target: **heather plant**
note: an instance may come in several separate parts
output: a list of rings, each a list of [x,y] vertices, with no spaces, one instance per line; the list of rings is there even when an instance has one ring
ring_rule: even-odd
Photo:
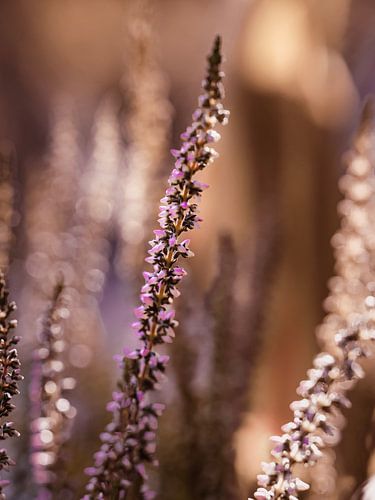
[[[334,341],[336,332],[347,324],[348,318],[356,312],[362,311],[368,294],[368,285],[374,278],[372,249],[374,245],[373,238],[375,195],[373,164],[374,160],[374,145],[373,104],[369,100],[364,111],[359,129],[354,140],[354,147],[343,157],[347,167],[345,174],[340,178],[339,187],[344,196],[338,205],[338,211],[341,221],[341,226],[332,238],[332,244],[334,252],[336,275],[328,281],[329,294],[323,304],[327,314],[317,331],[318,340],[325,351],[335,353]],[[326,495],[335,495],[338,491],[342,494],[341,487],[345,487],[337,476],[335,469],[335,450],[327,450],[315,469],[312,473],[311,486],[312,492],[324,491]],[[352,414],[351,423],[355,422],[356,415]],[[356,441],[361,438],[357,434]]]
[[[64,361],[64,356],[67,344],[64,338],[64,323],[69,315],[64,298],[64,291],[62,283],[58,283],[55,287],[50,305],[43,320],[43,326],[38,338],[38,344],[34,352],[34,359],[30,389],[30,397],[32,405],[31,414],[31,454],[30,458],[34,482],[37,486],[36,498],[43,500],[51,499],[69,489],[65,471],[66,465],[65,446],[70,437],[72,420],[77,412],[66,397],[66,392],[75,387],[75,379],[65,376]]]
[[[42,169],[38,168],[36,172],[31,167],[25,204],[25,224],[28,254],[25,263],[26,270],[31,279],[31,286],[26,291],[25,295],[31,295],[32,311],[33,319],[28,318],[28,323],[33,324],[36,317],[40,315],[44,309],[45,297],[49,295],[50,288],[54,286],[56,273],[63,271],[65,275],[71,274],[71,267],[68,263],[71,251],[68,232],[75,207],[79,175],[80,159],[79,138],[74,113],[74,104],[68,96],[61,96],[55,99],[51,120],[51,128],[49,150],[42,162]]]
[[[45,162],[45,171],[31,182],[31,194],[26,201],[26,223],[29,254],[26,261],[26,269],[31,278],[31,286],[26,288],[25,295],[31,296],[34,316],[38,316],[44,308],[45,299],[54,283],[56,273],[63,273],[67,287],[71,287],[70,293],[72,297],[71,306],[75,311],[70,320],[73,324],[68,329],[74,331],[72,342],[78,344],[88,342],[87,332],[99,324],[95,303],[104,285],[108,262],[109,245],[107,239],[110,233],[114,204],[113,195],[119,162],[119,131],[116,113],[116,102],[107,96],[100,104],[96,113],[93,131],[93,148],[85,169],[81,172],[80,138],[73,110],[73,103],[66,98],[57,100],[52,118],[52,128],[50,142],[50,150]]]
[[[113,195],[115,191],[120,160],[119,129],[117,118],[118,107],[113,96],[107,95],[100,104],[96,113],[93,131],[93,149],[86,168],[79,182],[76,203],[76,209],[69,228],[69,254],[67,260],[72,268],[68,275],[70,288],[72,316],[70,320],[71,342],[75,344],[84,344],[94,349],[91,330],[97,330],[97,336],[101,333],[98,323],[98,309],[97,302],[105,284],[105,279],[109,266],[110,246],[109,242],[112,232],[112,225],[115,206]]]
[[[18,386],[23,377],[20,373],[20,362],[16,347],[20,339],[19,337],[12,334],[12,330],[17,326],[17,320],[9,318],[16,309],[15,302],[9,301],[9,293],[7,289],[4,275],[1,271],[0,278],[0,374],[1,380],[0,403],[0,414],[1,418],[0,429],[0,439],[4,440],[8,438],[17,437],[21,434],[16,430],[13,422],[8,420],[9,415],[11,414],[15,407],[12,401],[13,397],[19,394],[19,390]],[[16,464],[9,456],[6,450],[3,447],[0,451],[0,471],[7,471],[9,467]],[[0,498],[3,500],[6,498],[3,490],[10,482],[2,478],[0,481]]]
[[[21,320],[20,324],[35,325],[45,312],[47,302],[50,298],[51,290],[55,285],[56,275],[62,272],[67,282],[75,274],[70,259],[72,252],[70,245],[72,238],[68,235],[76,201],[80,158],[80,150],[78,133],[75,118],[72,99],[67,96],[60,95],[53,100],[53,107],[50,119],[50,133],[47,151],[38,167],[28,169],[24,213],[25,245],[26,249],[25,264],[26,275],[20,302]],[[26,478],[29,472],[29,464],[23,459],[24,452],[18,461],[24,461],[25,472],[22,476]],[[34,346],[29,336],[23,336],[31,352]],[[27,401],[22,401],[23,411],[28,412]]]
[[[331,282],[331,293],[326,302],[329,312],[319,330],[330,352],[323,352],[315,357],[312,369],[308,371],[308,379],[301,382],[297,393],[303,398],[290,405],[294,417],[292,421],[282,427],[283,434],[270,439],[276,444],[271,453],[273,458],[271,462],[262,464],[263,474],[258,476],[259,487],[253,496],[260,500],[283,499],[296,500],[304,490],[309,489],[309,485],[298,477],[294,471],[297,464],[314,465],[322,455],[324,446],[336,444],[340,438],[339,418],[340,410],[351,405],[345,394],[365,374],[358,360],[371,354],[367,343],[375,338],[375,312],[373,246],[373,217],[371,209],[374,202],[374,181],[375,141],[374,114],[372,104],[368,103],[365,108],[360,128],[354,143],[354,149],[348,156],[348,171],[341,183],[346,198],[338,208],[343,216],[342,226],[333,239],[336,250],[336,267],[337,275]]]
[[[153,270],[144,272],[145,283],[141,291],[141,304],[135,311],[137,321],[133,324],[142,345],[138,348],[117,358],[124,374],[107,408],[113,415],[113,419],[101,436],[102,444],[101,450],[95,454],[95,465],[86,471],[90,477],[85,498],[125,498],[133,486],[137,488],[140,498],[152,498],[153,494],[147,487],[145,463],[155,463],[155,433],[163,405],[151,402],[148,396],[158,385],[168,361],[168,356],[159,354],[154,348],[158,345],[172,342],[174,335],[174,330],[177,324],[172,306],[174,300],[179,294],[176,286],[187,272],[176,263],[180,257],[186,258],[194,255],[189,248],[189,240],[180,238],[183,233],[196,227],[201,220],[197,214],[197,201],[206,185],[194,179],[194,175],[212,162],[217,153],[208,145],[221,137],[214,129],[217,123],[226,124],[228,113],[220,102],[223,97],[221,63],[221,42],[218,36],[208,60],[208,72],[203,84],[204,93],[199,99],[199,106],[193,115],[193,123],[181,136],[183,143],[180,150],[172,150],[172,155],[177,159],[169,179],[169,186],[161,202],[159,217],[160,229],[154,230],[155,238],[150,241],[151,247],[146,262],[152,265]]]
[[[55,100],[47,155],[43,164],[44,169],[36,174],[31,168],[26,193],[25,220],[27,255],[25,265],[28,275],[26,285],[22,290],[22,324],[36,324],[39,318],[45,314],[46,304],[50,299],[50,289],[54,286],[57,273],[63,275],[65,284],[64,301],[71,315],[64,322],[64,355],[69,375],[92,381],[92,370],[98,375],[98,367],[93,365],[95,350],[101,350],[100,339],[104,330],[97,302],[103,288],[109,265],[110,244],[108,240],[112,230],[115,182],[119,164],[118,149],[118,126],[116,101],[107,95],[100,103],[95,116],[89,143],[92,148],[86,164],[81,170],[82,138],[70,98]],[[90,411],[99,413],[100,397],[96,397],[97,405],[92,404],[94,390],[96,396],[107,386],[109,377],[104,364],[100,376],[101,383],[94,388],[89,384],[83,389],[84,383],[77,387],[77,398],[80,402],[80,420],[76,425],[83,425],[86,432],[81,432],[68,446],[79,464],[91,450],[87,438],[87,434],[96,434],[101,426],[100,417],[86,420],[86,408],[90,407]],[[30,468],[25,449],[28,445],[28,440],[24,438],[22,445],[24,449],[19,451],[15,495],[19,497],[31,482]],[[69,461],[66,470],[73,482],[79,482],[79,468]],[[22,401],[24,413],[28,412],[28,401]],[[27,423],[23,437],[27,434],[30,427]],[[35,344],[30,342],[30,351]],[[82,375],[77,375],[81,368]]]
[[[208,61],[208,71],[192,125],[181,135],[182,147],[171,152],[176,159],[160,209],[158,225],[151,242],[140,300],[133,325],[138,343],[115,358],[122,374],[107,406],[111,421],[100,435],[101,447],[94,455],[93,466],[86,469],[87,480],[85,499],[151,499],[155,495],[148,483],[148,471],[158,464],[156,449],[157,432],[164,406],[156,400],[169,360],[166,350],[171,346],[173,380],[167,384],[165,396],[173,406],[159,439],[164,440],[162,453],[169,452],[167,468],[156,474],[160,499],[233,500],[239,498],[240,487],[236,472],[235,438],[248,402],[254,365],[262,344],[263,315],[277,258],[278,236],[278,180],[260,167],[254,175],[258,212],[254,216],[253,237],[247,258],[240,261],[231,237],[220,238],[218,271],[206,296],[191,285],[182,291],[195,296],[186,300],[177,315],[188,320],[174,343],[177,322],[175,304],[182,278],[187,274],[179,261],[194,255],[184,234],[200,225],[198,202],[206,185],[195,178],[217,155],[211,144],[221,139],[214,127],[226,123],[228,115],[222,104],[221,42],[218,37]],[[112,347],[100,322],[99,303],[109,271],[112,249],[121,276],[137,269],[140,245],[147,231],[150,207],[155,190],[152,180],[164,152],[170,118],[165,82],[156,61],[148,0],[129,2],[127,65],[123,88],[128,106],[124,127],[125,167],[120,169],[118,111],[107,99],[95,116],[93,148],[86,167],[79,169],[77,131],[70,110],[57,110],[47,168],[32,182],[31,197],[26,196],[25,221],[28,242],[26,268],[33,284],[26,289],[30,315],[37,315],[57,271],[62,271],[67,287],[57,284],[40,332],[31,375],[31,466],[34,483],[30,490],[22,484],[12,490],[16,498],[36,490],[37,499],[73,498],[76,493],[70,480],[93,444],[92,429],[100,427],[100,393],[106,391],[110,368],[105,360]],[[345,196],[338,208],[341,226],[332,241],[336,260],[336,275],[329,283],[330,292],[325,304],[328,313],[317,333],[324,347],[298,388],[299,400],[292,403],[293,420],[282,427],[282,435],[273,437],[272,461],[262,464],[264,473],[258,476],[259,487],[253,497],[260,500],[285,499],[298,500],[316,481],[303,474],[302,467],[317,464],[332,472],[334,453],[325,454],[325,447],[339,442],[343,420],[341,410],[351,405],[345,394],[364,374],[360,361],[370,354],[369,341],[375,340],[374,231],[375,224],[374,135],[373,112],[368,106],[352,151],[347,156],[348,168],[339,185]],[[15,324],[7,318],[13,309],[0,278],[0,308],[3,312],[2,394],[4,418],[13,408],[9,398],[18,392],[17,381],[21,379],[17,354],[12,347],[19,340],[7,334]],[[13,191],[9,190],[9,164],[4,179],[0,164],[0,230],[0,266],[6,267],[10,239],[11,210]],[[71,426],[76,412],[65,393],[76,384],[68,369],[68,359],[75,377],[75,368],[87,368],[80,377],[87,379],[87,388],[80,383],[78,435],[73,438]],[[2,438],[18,435],[10,422],[1,423]],[[14,462],[0,449],[0,469],[6,469]],[[114,309],[112,300],[102,303],[105,316]],[[372,495],[373,479],[363,488],[366,496]],[[68,461],[67,442],[78,452]],[[0,499],[5,498],[2,489],[9,482],[0,480]],[[112,248],[111,237],[117,230],[117,240]],[[182,466],[174,461],[184,455]]]
[[[233,435],[238,423],[235,401],[232,390],[234,382],[231,371],[233,365],[236,361],[233,357],[233,346],[236,332],[235,317],[237,304],[235,295],[237,258],[233,242],[228,235],[221,237],[219,241],[219,255],[218,272],[211,286],[207,299],[207,310],[213,322],[212,329],[212,359],[208,378],[207,397],[200,433],[201,447],[204,447],[204,462],[199,473],[202,477],[200,497],[207,499],[224,499],[229,500],[238,498],[239,493],[236,475],[234,468],[235,460]],[[232,396],[234,406],[228,404]],[[217,435],[222,436],[218,441]]]

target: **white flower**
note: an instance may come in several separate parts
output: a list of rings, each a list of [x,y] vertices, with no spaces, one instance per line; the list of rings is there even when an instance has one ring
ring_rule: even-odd
[[[310,402],[308,399],[301,399],[303,400],[298,400],[293,402],[290,404],[290,408],[293,412],[297,412],[299,411],[308,409],[311,403]]]
[[[268,486],[270,479],[270,477],[266,474],[260,474],[258,475],[257,476],[257,480],[259,485],[262,486]]]
[[[362,367],[356,362],[352,362],[351,364],[351,368],[356,377],[360,378],[364,378],[365,374],[365,373]]]
[[[274,496],[272,492],[265,490],[267,489],[262,488],[258,488],[258,489],[254,494],[255,499],[262,500],[273,500]]]
[[[284,424],[281,428],[281,430],[286,433],[290,433],[291,431],[296,429],[297,427],[296,423],[294,422],[290,422],[286,424]]]
[[[308,420],[304,420],[302,424],[302,428],[305,432],[310,433],[312,433],[316,431],[316,427],[315,423],[311,422]]]
[[[371,328],[365,328],[360,330],[360,338],[363,340],[375,340],[375,329]]]
[[[319,458],[324,455],[323,454],[316,444],[311,444],[310,447],[312,453],[314,458]]]
[[[305,380],[301,381],[299,386],[296,392],[302,396],[307,396],[308,392],[315,386],[316,382],[317,381],[311,380]]]
[[[266,474],[269,476],[274,475],[276,472],[276,466],[275,462],[269,462],[271,463],[265,462],[261,462],[261,467],[265,474]]]
[[[309,489],[310,488],[309,484],[305,482],[298,478],[296,478],[295,481],[295,483],[297,491],[305,491]]]
[[[322,353],[315,357],[315,358],[313,362],[315,368],[325,368],[329,366],[331,366],[335,364],[335,358],[331,355],[327,353]]]
[[[301,462],[304,460],[305,456],[304,452],[300,449],[300,444],[296,442],[292,444],[290,452],[290,456],[297,462]]]

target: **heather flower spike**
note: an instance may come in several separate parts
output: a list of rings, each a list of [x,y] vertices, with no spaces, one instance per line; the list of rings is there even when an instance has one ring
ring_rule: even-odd
[[[64,471],[65,462],[63,454],[63,448],[70,436],[71,421],[77,412],[66,397],[66,392],[75,387],[75,380],[70,377],[65,377],[64,370],[63,356],[65,349],[64,331],[63,324],[69,313],[64,303],[63,294],[63,285],[59,282],[55,288],[52,300],[43,322],[43,326],[39,336],[38,346],[35,353],[30,392],[32,404],[31,439],[31,463],[34,480],[37,486],[37,499],[44,500],[55,498],[56,494],[68,489]]]
[[[90,477],[85,499],[124,498],[131,491],[137,490],[137,498],[150,499],[154,497],[146,484],[147,477],[145,463],[155,464],[155,434],[163,405],[150,402],[148,393],[156,388],[163,375],[169,356],[160,355],[155,349],[156,345],[172,342],[177,322],[174,318],[173,301],[179,294],[176,286],[186,273],[177,263],[180,257],[186,258],[194,255],[189,247],[189,240],[181,238],[183,233],[195,227],[201,220],[197,214],[197,201],[206,185],[194,179],[194,175],[211,163],[217,154],[209,144],[218,140],[220,135],[212,129],[219,123],[226,124],[229,113],[223,107],[221,100],[223,96],[221,64],[221,42],[218,36],[208,60],[208,72],[203,84],[203,94],[199,99],[199,106],[193,115],[193,124],[181,135],[182,145],[179,150],[172,150],[172,155],[176,158],[174,167],[168,181],[169,186],[161,202],[159,217],[160,228],[154,231],[155,236],[150,242],[149,256],[145,259],[153,269],[144,273],[145,282],[140,294],[141,304],[135,311],[136,321],[132,324],[141,342],[140,347],[119,357],[120,365],[124,374],[107,408],[113,415],[112,421],[101,436],[102,444],[100,451],[95,454],[95,465],[85,470]]]
[[[313,367],[307,373],[307,379],[302,381],[297,391],[301,398],[290,405],[294,419],[282,427],[282,434],[271,438],[274,444],[271,462],[262,464],[263,473],[258,476],[258,488],[253,497],[260,500],[286,499],[297,500],[302,492],[309,489],[309,485],[293,474],[295,464],[314,465],[321,456],[325,446],[336,444],[340,438],[338,419],[340,409],[351,406],[345,394],[365,373],[358,361],[371,353],[367,344],[375,339],[375,272],[372,252],[374,227],[373,206],[375,199],[375,137],[374,110],[371,102],[366,104],[360,129],[354,144],[354,149],[348,156],[348,170],[341,183],[345,197],[338,207],[342,217],[342,226],[333,239],[333,243],[336,248],[336,264],[337,276],[330,282],[330,294],[326,302],[328,313],[318,331],[331,352],[323,352],[314,358]]]
[[[23,378],[20,372],[20,363],[16,347],[20,338],[11,334],[11,332],[17,325],[16,319],[10,319],[10,315],[16,310],[16,304],[13,302],[9,302],[9,293],[6,287],[4,275],[0,271],[0,378],[0,415],[1,419],[0,430],[0,439],[4,440],[10,437],[18,437],[19,433],[14,427],[14,423],[6,419],[15,407],[12,401],[13,396],[19,394],[18,384]],[[0,449],[0,471],[5,470],[14,463],[8,455],[5,449]],[[6,480],[0,480],[0,500],[6,499],[3,489],[9,482]]]

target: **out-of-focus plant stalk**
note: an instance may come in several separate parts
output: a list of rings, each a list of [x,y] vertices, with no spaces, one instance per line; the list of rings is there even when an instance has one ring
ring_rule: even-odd
[[[28,191],[29,196],[26,202],[25,219],[27,236],[29,248],[29,254],[26,261],[26,270],[33,279],[33,284],[37,293],[48,296],[50,288],[54,286],[57,274],[62,271],[68,283],[73,271],[72,266],[68,263],[71,249],[69,244],[70,240],[68,232],[74,211],[79,175],[79,150],[76,126],[73,117],[73,104],[66,98],[62,97],[56,101],[52,118],[51,141],[49,152],[43,170],[38,172],[38,178],[32,177]]]
[[[124,168],[119,174],[119,185],[116,216],[119,236],[119,246],[117,258],[117,269],[121,275],[129,274],[130,269],[138,268],[140,264],[139,251],[147,236],[149,227],[150,211],[157,199],[155,195],[158,191],[156,184],[156,175],[167,150],[169,138],[171,115],[171,107],[168,100],[166,80],[158,63],[156,47],[157,39],[152,24],[152,9],[150,0],[135,0],[128,8],[126,28],[128,37],[126,55],[126,70],[121,83],[128,106],[123,127],[123,133],[126,146]]]
[[[38,339],[38,344],[34,352],[34,358],[30,391],[30,397],[32,405],[31,438],[31,463],[34,480],[37,486],[37,498],[41,500],[53,499],[55,494],[60,494],[69,487],[65,471],[64,446],[70,438],[70,430],[76,411],[64,394],[75,387],[75,382],[73,378],[64,376],[64,362],[66,343],[64,336],[64,321],[68,318],[70,313],[64,302],[63,291],[63,285],[58,283],[55,288],[51,303],[43,321],[43,326]]]
[[[118,168],[120,161],[120,149],[116,102],[110,96],[106,96],[101,103],[96,114],[93,132],[94,136],[93,149],[87,167],[80,180],[75,213],[70,231],[72,240],[70,260],[73,266],[74,274],[70,282],[71,288],[70,292],[73,298],[72,305],[72,326],[75,342],[88,343],[94,343],[92,329],[97,329],[98,318],[97,305],[97,298],[102,292],[109,265],[108,261],[110,250],[108,239],[114,211],[114,195],[118,180]]]
[[[346,324],[349,317],[364,309],[364,301],[368,294],[368,285],[374,277],[375,249],[375,238],[373,230],[375,226],[375,176],[374,172],[375,156],[375,143],[374,108],[370,100],[364,110],[361,124],[354,142],[354,149],[348,152],[344,159],[347,164],[347,170],[340,180],[339,186],[344,195],[344,199],[338,204],[338,212],[341,219],[341,226],[332,239],[335,257],[335,264],[336,276],[330,279],[328,284],[330,292],[324,303],[327,314],[317,332],[318,338],[326,350],[331,351],[334,340],[334,333]]]
[[[40,318],[44,315],[58,276],[62,275],[66,284],[70,283],[75,272],[71,262],[72,248],[71,249],[72,238],[69,233],[74,213],[80,175],[80,149],[77,125],[75,120],[74,102],[70,96],[58,95],[52,100],[52,109],[50,119],[50,133],[48,149],[40,164],[30,168],[28,173],[25,206],[25,224],[27,255],[25,262],[25,267],[29,278],[22,290],[22,325],[33,325],[36,330]],[[32,487],[32,471],[29,462],[25,460],[26,442],[23,450],[19,450],[17,477],[15,495],[22,495],[24,490]],[[24,336],[30,352],[34,352],[36,336]],[[23,412],[31,411],[27,401],[23,401]],[[69,328],[66,324],[65,337],[69,337]],[[30,433],[30,425],[26,426],[24,434]]]
[[[351,406],[344,393],[365,373],[357,360],[369,355],[368,342],[375,339],[375,304],[374,231],[374,221],[373,208],[375,200],[375,139],[374,110],[371,102],[365,108],[360,128],[354,143],[354,149],[348,156],[348,169],[340,184],[345,194],[345,200],[339,204],[339,212],[342,217],[341,230],[332,238],[335,249],[337,276],[330,281],[330,295],[325,303],[328,314],[318,331],[330,352],[324,352],[315,357],[313,369],[308,371],[308,379],[300,383],[298,393],[304,398],[291,404],[294,420],[282,427],[284,434],[270,438],[277,444],[272,451],[273,461],[263,464],[264,473],[257,477],[259,486],[253,497],[261,500],[282,499],[297,499],[301,493],[310,487],[292,472],[296,464],[312,465],[321,457],[324,446],[337,443],[340,438],[340,433],[338,417],[340,408]]]
[[[77,195],[77,188],[79,176],[80,158],[78,133],[74,117],[73,102],[66,96],[58,96],[53,103],[49,148],[40,168],[30,169],[25,204],[25,225],[27,248],[27,255],[25,263],[26,270],[30,278],[22,291],[22,324],[37,326],[39,318],[43,316],[49,300],[51,291],[55,285],[58,276],[62,275],[66,284],[70,283],[74,274],[74,269],[70,261],[72,239],[69,234]],[[25,341],[29,343],[29,349],[33,351],[35,337],[25,336]],[[29,472],[29,465],[25,463],[25,471],[21,476],[20,482],[24,480]],[[19,462],[24,459],[20,455]]]
[[[29,188],[30,196],[26,212],[26,224],[30,250],[25,267],[33,279],[32,284],[28,289],[28,295],[32,294],[33,310],[40,314],[44,307],[49,288],[53,285],[59,272],[63,275],[72,314],[66,329],[67,337],[71,337],[75,350],[82,350],[81,361],[77,361],[79,366],[86,366],[91,355],[87,345],[93,338],[92,331],[98,329],[98,314],[96,308],[96,299],[103,287],[108,266],[109,243],[107,239],[114,208],[114,197],[119,159],[119,135],[115,102],[110,99],[104,99],[97,112],[93,131],[94,137],[93,152],[82,174],[79,162],[79,143],[76,127],[73,121],[71,104],[64,99],[56,105],[52,130],[50,152],[42,181],[38,180]],[[73,361],[78,358],[74,353]]]
[[[27,291],[27,310],[34,323],[49,299],[50,281],[62,274],[64,282],[64,309],[69,311],[69,316],[64,322],[65,361],[69,363],[72,369],[87,368],[86,378],[92,377],[92,368],[96,376],[101,376],[101,382],[95,389],[96,395],[104,388],[107,375],[90,363],[94,358],[94,351],[101,349],[102,327],[97,301],[104,286],[110,250],[108,239],[111,232],[115,190],[119,160],[119,134],[117,116],[117,104],[111,97],[105,97],[99,106],[92,132],[93,140],[91,153],[83,169],[79,163],[79,140],[69,103],[61,102],[56,110],[47,168],[41,186],[32,185],[27,216],[31,251],[27,261],[27,268],[33,279]],[[98,403],[92,405],[92,394],[89,390],[79,389],[80,411],[78,425],[86,425],[86,433],[81,433],[74,442],[67,443],[76,461],[81,460],[85,452],[85,440],[92,427],[96,433],[95,419],[87,419],[86,411],[94,411]],[[69,462],[65,468],[73,482],[78,479],[74,474],[74,466]],[[53,476],[54,472],[41,470],[38,477]],[[51,455],[45,454],[35,456],[47,461]],[[56,483],[52,477],[53,488],[57,488]],[[44,494],[46,488],[39,490]],[[34,441],[40,438],[33,436]]]
[[[334,343],[335,332],[346,324],[347,318],[356,311],[363,309],[363,304],[368,294],[368,283],[374,278],[374,256],[375,240],[373,233],[375,226],[375,178],[374,171],[375,143],[373,119],[373,104],[370,100],[364,111],[363,118],[354,142],[355,148],[347,153],[344,158],[347,165],[347,172],[340,178],[339,187],[344,196],[343,200],[338,204],[338,212],[341,219],[341,226],[332,238],[332,245],[334,249],[336,275],[328,281],[329,294],[324,304],[327,314],[317,332],[318,339],[325,350],[335,352]],[[331,468],[326,462],[325,467],[320,467],[319,472],[312,471],[312,491],[334,496],[338,489],[332,470],[335,454],[331,449],[329,454],[322,461],[331,461]]]
[[[8,417],[15,407],[12,402],[12,398],[19,393],[18,384],[23,378],[20,372],[20,362],[16,347],[20,339],[19,337],[12,335],[11,331],[17,326],[17,320],[10,319],[11,314],[16,310],[16,306],[14,302],[9,302],[9,293],[6,287],[4,275],[0,271],[0,415],[1,419],[0,424],[0,440],[4,440],[10,437],[17,437],[21,434],[15,429],[13,422],[9,421]],[[2,447],[0,450],[0,471],[7,470],[10,465],[15,465],[15,463],[8,455],[7,451]],[[1,478],[0,483],[0,499],[5,500],[5,495],[2,489],[10,482]]]
[[[95,466],[86,470],[91,477],[85,498],[89,499],[110,497],[125,498],[134,483],[139,483],[139,497],[147,499],[154,497],[145,482],[146,478],[145,463],[155,463],[155,432],[163,405],[149,401],[147,394],[156,388],[169,358],[155,351],[156,345],[172,342],[177,324],[174,318],[175,313],[171,306],[175,298],[179,295],[176,286],[187,272],[176,264],[180,257],[189,257],[193,255],[189,247],[189,240],[180,240],[181,234],[194,228],[202,220],[198,217],[196,200],[206,186],[192,177],[211,163],[217,154],[208,144],[219,140],[220,136],[214,129],[216,123],[226,123],[228,113],[220,102],[223,97],[220,40],[218,36],[209,60],[207,77],[203,82],[204,93],[199,97],[199,106],[193,115],[193,123],[181,136],[183,144],[180,150],[171,150],[177,161],[169,179],[169,186],[160,206],[159,220],[160,228],[154,231],[155,237],[150,243],[149,257],[145,260],[153,266],[152,272],[144,272],[145,283],[141,291],[141,306],[134,310],[137,320],[133,325],[141,341],[141,347],[118,358],[125,376],[119,382],[117,391],[113,393],[113,399],[106,408],[113,413],[113,419],[101,437],[103,443],[100,451],[95,454]]]
[[[210,334],[210,343],[211,351],[210,359],[205,362],[210,364],[202,396],[198,400],[195,415],[190,417],[197,421],[195,425],[197,435],[191,437],[196,441],[193,445],[196,453],[190,461],[190,486],[193,497],[205,499],[237,499],[238,495],[236,476],[234,468],[234,449],[233,436],[237,420],[236,405],[234,401],[237,396],[233,392],[233,380],[232,376],[233,358],[233,342],[237,325],[235,325],[236,305],[234,289],[236,285],[237,259],[233,240],[227,235],[222,235],[219,240],[219,256],[217,273],[206,299],[206,310],[211,323]],[[183,380],[179,378],[182,385]]]

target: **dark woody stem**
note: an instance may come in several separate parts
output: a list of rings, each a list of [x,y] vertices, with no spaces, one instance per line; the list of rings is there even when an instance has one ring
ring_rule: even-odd
[[[115,490],[120,498],[126,498],[132,485],[137,485],[138,497],[146,500],[153,498],[153,494],[147,487],[144,465],[148,463],[155,464],[155,433],[163,406],[149,401],[148,393],[156,389],[165,369],[169,357],[158,354],[156,345],[172,342],[177,323],[174,319],[173,301],[178,296],[177,285],[186,272],[177,265],[178,259],[193,256],[188,246],[189,240],[179,241],[180,235],[194,228],[200,221],[195,200],[199,198],[206,185],[194,180],[194,174],[212,162],[216,153],[208,144],[218,141],[221,136],[213,129],[218,123],[226,124],[228,113],[220,103],[223,96],[222,85],[220,42],[219,36],[215,41],[212,54],[208,59],[208,72],[203,84],[204,93],[199,100],[199,106],[193,115],[194,122],[181,136],[183,143],[180,149],[171,151],[176,161],[168,182],[169,186],[161,203],[159,217],[160,228],[154,231],[155,237],[150,243],[149,257],[145,260],[152,265],[152,271],[144,273],[145,283],[141,291],[141,305],[135,311],[137,320],[133,325],[141,342],[140,347],[118,358],[124,375],[118,384],[118,391],[113,394],[113,401],[106,406],[113,414],[113,419],[102,436],[102,448],[95,456],[95,466],[86,470],[91,477],[87,489],[86,499],[108,498]]]

